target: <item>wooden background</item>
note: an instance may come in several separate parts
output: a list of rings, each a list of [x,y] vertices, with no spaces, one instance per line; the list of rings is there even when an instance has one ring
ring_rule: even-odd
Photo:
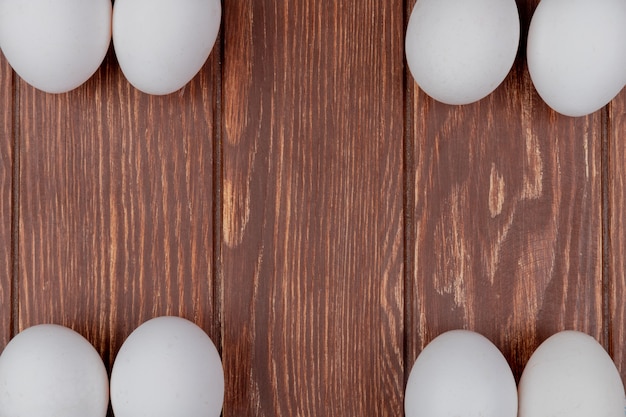
[[[525,66],[524,41],[536,0],[517,0],[522,22],[522,44],[513,70],[494,94],[473,105],[454,107],[433,102],[416,87],[405,65],[403,43],[412,0],[314,0],[306,1],[224,0],[221,36],[205,67],[184,90],[165,97],[146,96],[128,85],[111,51],[94,78],[78,89],[63,95],[42,94],[25,83],[0,59],[0,349],[21,329],[47,321],[67,325],[87,337],[101,353],[109,370],[124,338],[142,322],[157,315],[174,314],[191,319],[205,329],[221,350],[226,378],[225,416],[403,416],[403,386],[417,354],[432,338],[449,329],[468,328],[485,334],[503,351],[517,378],[537,344],[561,329],[579,329],[598,338],[626,378],[626,280],[626,214],[626,94],[622,93],[607,108],[587,117],[572,119],[553,113],[536,94]]]

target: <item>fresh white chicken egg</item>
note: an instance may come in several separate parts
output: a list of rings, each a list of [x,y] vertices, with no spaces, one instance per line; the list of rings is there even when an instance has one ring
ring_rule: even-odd
[[[541,0],[533,15],[529,29],[527,49],[528,68],[533,83],[539,95],[552,109],[564,115],[574,117],[582,116],[595,112],[610,102],[622,89],[626,82],[626,0]]]
[[[515,380],[507,361],[495,345],[485,337],[475,332],[464,330],[454,330],[441,334],[426,346],[417,358],[408,378],[405,395],[405,409],[406,417],[516,417],[518,404]]]
[[[188,417],[217,417],[221,414],[224,392],[224,375],[221,361],[218,351],[206,333],[194,323],[179,317],[164,316],[149,320],[133,331],[123,344],[115,360],[111,376],[111,403],[115,417],[136,417],[140,416],[161,417],[183,416]]]
[[[515,0],[418,0],[411,14],[407,29],[405,45],[407,62],[411,73],[416,82],[423,91],[436,100],[444,103],[456,105],[472,103],[485,97],[495,90],[507,76],[514,62],[519,44],[520,30],[519,16]]]
[[[81,335],[66,327],[50,324],[43,324],[28,328],[20,333],[10,341],[0,356],[0,416],[13,417],[49,417],[53,416],[74,417],[106,417],[109,400],[109,388],[107,372],[100,356],[93,346]]]
[[[113,13],[113,42],[116,55],[123,74],[134,87],[148,94],[163,95],[177,91],[187,84],[199,71],[209,56],[217,38],[221,19],[221,0],[116,0]]]
[[[49,93],[63,93],[76,88],[85,82],[96,72],[106,55],[111,39],[111,25],[112,5],[110,0],[1,0],[0,5],[0,47],[8,62],[20,77],[36,88]]]
[[[522,374],[519,385],[519,417],[536,417],[557,416],[580,417],[598,416],[607,417],[623,417],[625,412],[624,403],[624,387],[619,373],[611,358],[601,345],[592,336],[576,331],[563,331],[552,336],[542,343],[531,356]]]

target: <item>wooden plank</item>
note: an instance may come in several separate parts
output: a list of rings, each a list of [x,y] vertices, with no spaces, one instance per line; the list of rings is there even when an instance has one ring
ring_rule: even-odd
[[[213,244],[213,160],[214,108],[217,98],[218,50],[185,90],[164,97],[148,96],[133,89],[125,79],[111,54],[98,72],[87,84],[67,94],[57,95],[44,94],[21,82],[19,86],[22,103],[20,115],[21,131],[20,258],[20,329],[42,322],[54,322],[74,328],[94,343],[109,365],[125,337],[142,322],[154,316],[169,314],[187,317],[204,328],[219,346],[219,329],[212,264]]]
[[[534,91],[522,52],[505,83],[487,98],[473,105],[453,107],[434,102],[417,89],[409,77],[413,92],[413,122],[414,200],[413,223],[414,247],[407,249],[414,254],[411,288],[407,288],[408,304],[413,307],[407,314],[408,342],[407,365],[411,364],[424,346],[438,334],[454,328],[466,328],[478,331],[491,339],[504,353],[518,378],[532,351],[546,338],[561,329],[578,329],[591,334],[606,344],[603,323],[601,147],[602,124],[600,112],[585,118],[567,118],[552,112]],[[537,0],[519,2],[524,39]]]
[[[12,279],[13,275],[12,254],[13,240],[12,236],[13,178],[14,157],[13,148],[13,133],[14,119],[13,106],[14,92],[12,82],[12,70],[4,57],[0,52],[0,107],[1,111],[0,116],[0,353],[10,338],[13,317],[12,310]]]
[[[281,2],[251,0],[225,3],[223,187],[223,357],[227,379],[225,416],[389,416],[402,414],[403,382],[403,243],[402,188],[403,174],[403,1],[337,1]]]
[[[607,156],[608,176],[607,180],[609,225],[608,242],[609,277],[608,286],[610,297],[609,309],[607,318],[610,324],[610,351],[623,379],[626,380],[626,332],[624,328],[626,323],[626,190],[626,91],[622,91],[609,106],[608,152]]]

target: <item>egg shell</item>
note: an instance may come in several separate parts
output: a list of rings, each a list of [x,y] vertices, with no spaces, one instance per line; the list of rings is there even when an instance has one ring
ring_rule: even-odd
[[[410,373],[407,383],[405,397],[405,417],[517,417],[517,394],[514,376],[506,360],[496,346],[485,337],[477,333],[465,330],[453,330],[440,335],[427,345],[418,357]]]
[[[113,42],[116,55],[122,71],[129,82],[138,89],[148,94],[163,95],[177,91],[187,84],[199,71],[207,59],[215,43],[219,30],[221,18],[221,4],[219,0],[116,0],[113,13]]]
[[[412,76],[423,91],[436,100],[444,103],[456,105],[472,103],[485,97],[495,90],[507,76],[514,62],[519,44],[520,30],[519,14],[514,0],[418,0],[411,14],[407,29],[405,45],[407,62]]]
[[[76,332],[68,328],[51,324],[42,324],[24,330],[11,340],[0,356],[0,416],[15,417],[49,417],[53,416],[74,417],[106,417],[109,400],[109,388],[107,372],[99,354],[87,340]]]
[[[550,337],[539,346],[529,360],[522,374],[519,385],[519,417],[548,417],[557,416],[580,417],[624,417],[624,388],[619,373],[610,357],[600,344],[592,336],[576,331],[563,331]]]
[[[529,29],[527,48],[528,69],[533,83],[539,95],[552,109],[566,116],[577,117],[595,112],[610,102],[622,89],[626,82],[626,0],[542,0],[534,12]]]
[[[224,375],[220,357],[216,348],[205,332],[192,322],[178,317],[165,316],[152,319],[139,326],[125,341],[116,357],[111,376],[111,402],[115,417],[170,417],[174,416],[197,417],[219,417],[222,408],[224,392]]]
[[[0,47],[9,63],[21,78],[36,88],[49,93],[63,93],[76,88],[89,79],[96,71],[104,59],[111,41],[111,25],[112,5],[110,0],[1,0],[0,5]]]

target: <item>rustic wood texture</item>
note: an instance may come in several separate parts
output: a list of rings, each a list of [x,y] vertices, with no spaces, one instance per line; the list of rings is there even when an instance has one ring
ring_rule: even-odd
[[[382,3],[377,1],[344,2],[338,1],[280,2],[251,0],[228,3],[225,16],[223,186],[223,230],[224,324],[223,357],[227,374],[225,416],[328,416],[351,415],[384,416],[402,415],[403,365],[403,231],[402,227],[403,131],[403,2]]]
[[[535,92],[525,64],[525,37],[537,0],[517,0],[522,22],[522,44],[513,70],[492,96],[468,106],[448,106],[435,102],[418,89],[404,63],[404,31],[415,0],[308,1],[224,0],[221,36],[207,64],[184,90],[161,98],[142,94],[125,81],[112,49],[98,72],[81,88],[61,96],[41,93],[20,80],[0,54],[0,331],[0,351],[15,332],[37,323],[54,322],[76,329],[96,346],[109,369],[124,338],[144,320],[163,314],[181,315],[203,326],[221,351],[226,375],[225,417],[286,416],[403,416],[403,387],[415,358],[429,341],[447,329],[466,328],[482,332],[503,351],[517,378],[537,345],[560,329],[578,329],[593,335],[609,350],[626,380],[626,214],[626,92],[605,109],[583,118],[568,118],[551,111]]]
[[[608,224],[608,257],[609,279],[607,284],[610,295],[610,303],[607,316],[607,320],[610,325],[611,352],[624,381],[626,378],[626,217],[626,89],[609,106],[608,130],[607,175],[607,215],[609,219]]]
[[[13,215],[12,211],[13,205],[13,171],[14,167],[13,160],[14,123],[13,102],[13,78],[11,69],[3,55],[0,52],[0,107],[1,111],[0,118],[0,351],[9,340],[12,331],[13,311],[12,295],[13,259],[12,254],[13,250],[12,227]]]
[[[101,69],[87,84],[66,94],[54,95],[42,93],[20,81],[20,208],[19,317],[20,329],[43,322],[54,322],[74,328],[95,344],[109,365],[125,337],[142,322],[157,315],[172,314],[189,318],[204,328],[219,345],[219,328],[212,268],[213,240],[213,146],[217,59],[213,57],[198,76],[183,91],[162,97],[150,97],[131,87],[110,55]]]
[[[529,356],[539,343],[552,334],[562,329],[578,329],[591,334],[606,344],[603,324],[601,152],[602,124],[600,112],[584,118],[567,118],[552,112],[536,94],[526,68],[523,52],[505,82],[489,97],[472,105],[453,107],[436,103],[413,86],[413,139],[414,205],[412,229],[415,239],[409,251],[414,254],[408,316],[408,358],[411,363],[424,346],[443,331],[458,328],[475,330],[490,338],[504,353],[518,378]],[[519,4],[524,37],[536,2]]]

